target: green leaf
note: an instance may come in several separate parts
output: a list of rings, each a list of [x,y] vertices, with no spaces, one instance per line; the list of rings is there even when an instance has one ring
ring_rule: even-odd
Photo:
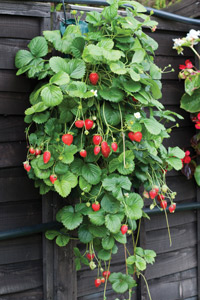
[[[76,270],[77,271],[81,270],[81,262],[80,258],[75,258],[75,262]]]
[[[104,58],[105,63],[108,63],[108,61],[110,62],[115,61],[119,61],[122,56],[124,56],[123,52],[118,50],[109,50],[103,49],[102,53]]]
[[[160,134],[161,130],[165,130],[165,127],[161,124],[155,119],[153,118],[149,118],[151,119],[143,119],[142,121],[144,124],[146,128],[151,134],[156,135]]]
[[[103,198],[101,202],[101,206],[105,212],[108,212],[114,214],[118,212],[120,208],[120,202],[116,200],[113,196],[107,193],[106,193]]]
[[[52,70],[56,73],[60,72],[61,71],[67,73],[68,67],[67,61],[63,58],[59,57],[52,57],[51,59],[50,57],[49,64]]]
[[[30,50],[33,55],[34,56],[38,58],[46,56],[48,52],[48,46],[46,41],[44,37],[39,36],[34,38],[33,38],[29,44],[28,45],[28,46]]]
[[[15,58],[15,64],[16,68],[21,68],[28,65],[34,58],[34,57],[29,51],[25,50],[19,50],[16,55]]]
[[[70,237],[62,234],[61,234],[57,236],[56,240],[56,244],[61,247],[62,247],[66,246],[69,242],[70,241]]]
[[[131,183],[128,177],[116,175],[110,175],[102,181],[103,185],[103,186],[107,191],[111,191],[114,197],[116,197],[120,202],[123,198],[121,187],[122,188],[126,190],[130,190],[131,186]]]
[[[156,254],[155,251],[151,250],[144,250],[144,258],[147,263],[153,264],[155,261]]]
[[[84,50],[85,43],[85,39],[82,37],[75,37],[77,38],[73,39],[71,46],[71,50],[75,58],[81,58],[83,50]]]
[[[146,54],[146,51],[144,49],[140,48],[139,49],[135,49],[135,52],[132,58],[132,63],[141,63],[143,61]]]
[[[168,150],[168,155],[171,156],[176,157],[180,159],[184,158],[185,156],[185,152],[178,147],[174,147],[174,148],[169,147]]]
[[[70,79],[68,74],[62,71],[59,71],[59,72],[52,77],[51,76],[50,83],[53,84],[60,85],[64,85],[69,83]]]
[[[122,61],[116,61],[118,62],[113,62],[109,65],[112,72],[116,74],[122,75],[127,73],[127,71],[125,67],[124,63],[120,62]]]
[[[50,240],[52,240],[57,236],[59,235],[59,232],[54,230],[49,230],[45,232],[45,237]]]
[[[50,117],[50,113],[51,112],[47,111],[43,113],[37,113],[33,115],[33,121],[38,124],[42,124],[46,122],[49,118]]]
[[[116,241],[117,241],[122,244],[126,244],[127,243],[127,239],[125,233],[124,236],[121,232],[121,231],[113,235]]]
[[[102,260],[106,261],[110,260],[111,256],[111,255],[110,251],[108,251],[104,249],[103,249],[99,251],[98,254],[98,258]]]
[[[70,194],[71,190],[71,186],[69,182],[65,180],[61,180],[57,179],[54,184],[55,189],[59,194],[61,196],[65,198],[66,197]]]
[[[129,69],[129,73],[130,75],[132,80],[136,82],[140,80],[140,75],[137,73],[131,68]]]
[[[109,280],[112,284],[112,286],[113,290],[117,293],[123,294],[124,293],[129,289],[130,289],[135,286],[136,286],[136,283],[130,275],[126,275],[119,272],[120,273],[112,273],[109,278]]]
[[[81,175],[79,178],[79,185],[80,189],[84,192],[88,192],[87,193],[91,190],[92,185],[87,182]]]
[[[101,210],[98,211],[89,213],[88,217],[89,217],[91,223],[95,225],[100,226],[104,224],[105,222],[105,213]]]
[[[136,259],[135,263],[138,270],[140,271],[144,271],[146,268],[146,261],[142,258],[140,256],[136,255],[135,257]]]
[[[69,145],[65,145],[64,150],[63,148],[62,161],[63,163],[68,164],[72,163],[74,160],[74,154],[77,153],[77,148],[76,146],[72,144],[73,145],[67,146]]]
[[[87,22],[94,25],[94,26],[98,26],[101,25],[101,15],[100,13],[95,11],[90,11],[92,12],[88,12],[86,18],[86,22]]]
[[[67,86],[66,91],[69,95],[69,96],[73,97],[77,97],[84,98],[87,90],[87,86],[84,82],[74,81],[72,82]]]
[[[102,16],[107,20],[105,21],[111,21],[117,16],[118,10],[118,5],[116,1],[114,3],[109,6],[104,8],[102,12]]]
[[[93,237],[89,230],[89,226],[85,225],[87,224],[82,224],[79,229],[78,231],[78,235],[80,242],[87,244],[88,243],[92,241],[93,239]]]
[[[101,41],[96,45],[99,47],[101,47],[107,50],[111,50],[113,48],[114,44],[113,40],[108,38],[105,38],[101,39]]]
[[[76,228],[82,223],[83,219],[82,215],[78,212],[63,211],[61,215],[61,220],[64,226],[69,230],[74,230]],[[56,180],[55,184],[57,182]]]
[[[97,237],[102,238],[106,236],[107,232],[107,231],[106,227],[102,226],[96,226],[91,224],[89,227],[89,230],[91,234],[95,237]]]
[[[45,87],[42,91],[41,94],[41,96],[43,101],[45,105],[49,107],[53,107],[59,105],[61,103],[63,99],[63,95],[60,88],[56,86],[53,85]]]
[[[35,145],[37,142],[37,135],[33,133],[32,132],[29,136],[29,141],[30,145]]]
[[[74,174],[68,171],[67,173],[66,171],[66,174],[62,176],[62,180],[68,181],[70,184],[71,188],[77,187],[76,186],[78,183],[77,176]]]
[[[200,165],[198,165],[195,170],[194,175],[197,185],[200,186]]]
[[[142,208],[144,205],[144,204],[143,200],[139,194],[135,193],[130,193],[126,200],[126,202],[128,206],[126,212],[127,217],[131,219],[132,220],[136,220],[141,218],[142,216]]]
[[[196,90],[200,88],[200,74],[194,74],[196,75],[191,75],[186,78],[185,81],[185,92],[191,96],[194,92]]]
[[[45,164],[43,160],[43,156],[40,156],[40,157],[36,159],[38,168],[44,170],[48,169],[53,166],[54,162],[54,158],[53,160],[52,156],[48,163]]]
[[[124,99],[124,95],[123,91],[117,88],[108,88],[106,87],[100,90],[99,91],[100,96],[104,99],[109,101],[117,103],[123,100]]]
[[[76,160],[72,162],[72,164],[70,166],[71,171],[75,174],[80,176],[82,173],[82,169],[84,165],[84,163],[82,159],[76,158]]]
[[[59,175],[63,175],[68,171],[69,167],[65,164],[59,161],[57,162],[56,163],[55,167],[54,171],[55,169],[55,174]]]
[[[115,241],[113,237],[111,236],[107,236],[103,238],[102,241],[102,245],[105,250],[109,250],[112,249],[115,243]]]
[[[100,168],[97,166],[91,163],[87,163],[89,164],[85,164],[82,169],[82,175],[85,180],[93,185],[95,185],[99,183],[101,179],[101,173],[102,173]]]
[[[200,111],[200,87],[199,89],[194,91],[192,95],[190,96],[187,94],[186,93],[182,96],[181,101],[181,108],[191,113],[195,113]]]
[[[166,159],[166,162],[176,170],[181,170],[182,168],[182,163],[181,159],[174,157],[170,157]]]
[[[101,115],[103,122],[108,124],[114,126],[118,125],[120,122],[120,113],[118,107],[114,107],[116,109],[113,109],[113,106],[108,102],[105,102],[101,107]],[[113,105],[115,105],[114,103]],[[106,123],[105,121],[106,119]]]
[[[86,70],[85,62],[81,59],[74,59],[70,60],[67,64],[67,67],[66,72],[69,74],[71,78],[75,79],[79,79],[83,78],[83,77],[85,74],[85,68]]]
[[[138,92],[141,88],[141,84],[139,82],[135,82],[131,80],[127,81],[124,81],[123,84],[125,90],[130,93],[134,93]]]
[[[119,231],[121,227],[121,222],[120,218],[116,215],[114,215],[108,214],[107,216],[106,214],[105,221],[106,227],[108,228],[110,232],[115,233],[119,232]]]
[[[40,102],[36,104],[25,110],[25,114],[28,115],[35,114],[33,113],[41,112],[47,109],[48,107],[42,102]]]
[[[132,265],[135,264],[136,258],[135,256],[129,256],[126,261],[128,265]]]

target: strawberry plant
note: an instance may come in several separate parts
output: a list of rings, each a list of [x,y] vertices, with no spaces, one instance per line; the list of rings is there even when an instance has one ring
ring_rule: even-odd
[[[142,217],[148,217],[143,211],[144,199],[150,197],[154,206],[160,207],[156,200],[156,195],[163,195],[164,201],[173,203],[175,195],[165,183],[166,170],[181,169],[184,152],[177,147],[166,149],[163,144],[164,139],[169,138],[169,131],[165,127],[166,122],[175,121],[174,117],[182,117],[170,111],[166,111],[159,100],[162,96],[161,91],[161,80],[162,70],[154,64],[154,53],[159,45],[143,31],[143,27],[155,28],[157,23],[144,14],[145,8],[137,2],[131,1],[133,8],[126,8],[127,15],[123,17],[118,14],[119,6],[130,3],[122,0],[114,0],[100,13],[95,11],[87,13],[88,33],[82,35],[78,21],[76,25],[69,25],[63,35],[58,31],[43,31],[44,36],[35,38],[28,44],[29,50],[20,50],[16,56],[17,75],[26,73],[28,77],[38,79],[39,83],[30,96],[30,106],[25,112],[25,121],[28,125],[26,131],[28,147],[41,150],[35,155],[29,152],[24,167],[42,195],[52,191],[57,193],[62,197],[68,197],[74,189],[76,198],[73,204],[64,206],[57,214],[57,221],[61,222],[64,228],[59,231],[48,231],[45,236],[52,241],[55,237],[58,246],[67,246],[75,228],[78,233],[78,239],[87,246],[85,253],[81,254],[78,248],[74,248],[77,270],[81,269],[81,263],[88,265],[92,270],[97,269],[97,274],[93,280],[96,287],[104,283],[104,299],[106,299],[107,280],[118,294],[128,292],[131,299],[136,276],[142,276],[147,264],[153,264],[156,255],[154,251],[143,249],[137,246],[138,239],[134,240],[134,233],[137,229],[137,221],[141,222]],[[111,258],[118,250],[117,242],[124,245],[125,265],[124,273],[112,273]],[[126,247],[127,235],[133,238],[133,249],[128,251]],[[138,191],[141,185],[144,189],[143,197]]]
[[[191,119],[195,124],[197,131],[200,129],[200,70],[195,67],[189,59],[187,59],[184,64],[179,65],[180,72],[179,73],[179,78],[185,80],[184,82],[185,92],[181,99],[181,108],[185,110],[190,113]],[[189,179],[194,176],[197,183],[200,187],[200,167],[194,159],[200,155],[200,133],[198,132],[191,138],[191,146],[195,151],[197,155],[190,156],[190,151],[185,151],[185,155],[182,161],[182,173]],[[185,46],[189,48],[195,53],[199,65],[200,63],[200,54],[196,51],[195,47],[200,41],[200,30],[197,31],[192,29],[187,33],[186,37],[174,39],[174,44],[173,49],[177,50],[178,54],[182,54]]]

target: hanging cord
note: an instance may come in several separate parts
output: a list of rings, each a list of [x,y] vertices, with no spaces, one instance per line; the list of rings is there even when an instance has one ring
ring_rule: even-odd
[[[64,14],[65,25],[67,23],[67,19],[65,5],[65,1],[63,0],[62,1]]]

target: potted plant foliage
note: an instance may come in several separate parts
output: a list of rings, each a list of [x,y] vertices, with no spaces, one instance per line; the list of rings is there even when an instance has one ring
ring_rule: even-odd
[[[146,9],[136,1],[111,0],[101,13],[94,11],[87,13],[88,33],[82,34],[78,23],[67,27],[63,35],[58,31],[44,31],[42,36],[34,38],[28,45],[29,50],[20,50],[16,56],[17,75],[25,73],[31,78],[38,79],[39,83],[30,96],[30,106],[25,112],[25,121],[28,125],[26,132],[28,147],[27,159],[23,166],[42,195],[50,191],[54,191],[64,198],[73,194],[74,203],[63,207],[57,214],[57,220],[63,224],[61,231],[48,231],[45,236],[52,240],[56,237],[56,243],[62,247],[69,243],[72,230],[77,230],[79,241],[86,245],[86,252],[82,255],[77,247],[75,250],[77,270],[81,268],[81,262],[89,265],[92,270],[97,269],[94,281],[96,287],[105,283],[104,298],[106,300],[106,289],[108,279],[116,293],[127,293],[130,300],[136,281],[136,276],[142,276],[147,264],[153,264],[156,252],[138,247],[138,234],[136,240],[134,234],[137,229],[137,220],[140,224],[142,218],[148,217],[143,211],[145,197],[152,200],[152,207],[157,206],[166,211],[168,200],[170,212],[174,212],[176,206],[174,202],[175,193],[170,190],[165,181],[166,172],[172,169],[180,170],[182,166],[183,151],[177,147],[166,149],[163,145],[163,140],[170,137],[165,125],[167,121],[175,121],[174,116],[181,117],[175,113],[165,109],[159,100],[162,96],[161,91],[161,80],[162,70],[154,64],[154,53],[159,45],[142,30],[143,26],[155,30],[157,23],[144,14]],[[124,244],[125,262],[124,273],[112,273],[110,266],[111,258],[118,250],[117,243]],[[122,17],[118,12],[119,7],[123,7],[127,3],[133,7],[126,7],[126,16]],[[126,249],[127,235],[133,238],[133,250]],[[138,192],[142,186],[144,190],[143,195]]]

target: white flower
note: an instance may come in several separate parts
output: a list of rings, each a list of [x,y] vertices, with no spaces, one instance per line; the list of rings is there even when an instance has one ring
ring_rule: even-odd
[[[97,96],[97,90],[92,90],[94,89],[90,90],[93,94],[96,98]]]
[[[134,116],[136,119],[140,119],[141,117],[141,116],[140,112],[136,112],[135,114],[134,112]]]
[[[197,30],[192,29],[188,32],[190,33],[187,33],[186,39],[189,40],[195,40],[199,38],[200,36],[200,30],[197,31]]]
[[[183,44],[184,42],[185,41],[180,38],[175,38],[177,39],[173,39],[174,43],[174,47],[172,47],[176,49],[177,47],[181,47]]]

